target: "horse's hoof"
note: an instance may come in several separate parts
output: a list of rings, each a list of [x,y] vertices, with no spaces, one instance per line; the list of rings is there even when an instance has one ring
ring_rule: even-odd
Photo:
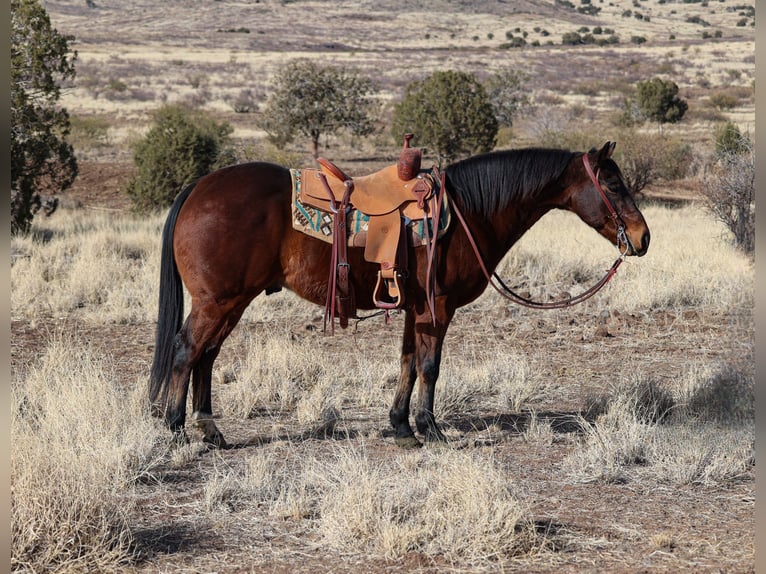
[[[419,448],[423,446],[421,442],[413,435],[403,437],[395,437],[395,444],[399,447],[405,449],[412,449]]]
[[[211,436],[203,435],[203,442],[208,445],[214,448],[219,449],[227,449],[228,445],[223,436],[220,432],[216,435]]]
[[[437,430],[430,430],[425,433],[424,440],[429,446],[446,446],[449,442],[446,436],[440,430],[436,429]]]
[[[203,434],[203,442],[217,449],[226,449],[228,446],[223,436],[213,421],[212,415],[196,412],[192,414],[192,419],[199,430],[201,430]]]

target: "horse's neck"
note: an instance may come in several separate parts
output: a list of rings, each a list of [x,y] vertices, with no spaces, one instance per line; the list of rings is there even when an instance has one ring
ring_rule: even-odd
[[[540,204],[533,205],[512,205],[496,215],[489,220],[489,225],[484,224],[485,232],[489,234],[488,240],[497,246],[496,261],[490,262],[494,267],[520,238],[553,207]]]

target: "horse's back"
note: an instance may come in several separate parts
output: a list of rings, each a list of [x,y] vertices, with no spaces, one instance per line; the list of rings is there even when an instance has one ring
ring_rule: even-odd
[[[289,170],[279,165],[258,162],[230,166],[216,171],[200,179],[180,209],[175,228],[173,246],[179,272],[191,294],[205,293],[217,298],[232,296],[244,290],[261,289],[279,275],[279,245],[290,224],[290,205],[291,182]]]

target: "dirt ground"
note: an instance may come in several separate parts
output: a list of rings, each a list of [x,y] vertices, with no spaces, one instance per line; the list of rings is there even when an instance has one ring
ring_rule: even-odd
[[[539,527],[548,530],[559,550],[505,566],[512,572],[752,572],[754,568],[754,474],[721,487],[673,486],[635,480],[624,484],[573,484],[559,468],[563,459],[574,448],[579,431],[574,419],[584,406],[584,398],[627,376],[626,365],[638,366],[663,381],[679,374],[679,365],[720,360],[746,371],[754,364],[752,320],[747,316],[708,316],[700,312],[684,318],[667,312],[639,317],[612,318],[607,322],[583,316],[537,317],[525,312],[492,322],[493,328],[485,337],[500,337],[516,350],[545,358],[536,365],[560,393],[539,406],[538,417],[550,420],[556,437],[549,446],[524,441],[525,417],[501,412],[468,413],[443,421],[453,437],[457,433],[464,448],[481,448],[491,443],[494,456],[522,492]],[[242,469],[254,450],[276,441],[314,455],[333,449],[335,441],[356,440],[342,435],[329,438],[307,438],[302,430],[285,426],[283,435],[274,438],[266,420],[221,418],[217,422],[233,449],[202,454],[182,469],[167,469],[160,484],[139,485],[138,506],[132,518],[141,559],[136,572],[371,572],[427,572],[460,571],[415,553],[394,562],[324,554],[314,540],[302,534],[300,524],[286,524],[283,519],[245,512],[234,513],[221,522],[195,512],[193,501],[200,501],[213,464]],[[97,349],[109,354],[123,367],[122,375],[127,385],[146,378],[152,349],[153,324],[113,325],[107,329],[63,320],[34,326],[18,321],[12,323],[12,371],[22,369],[42,351],[48,333],[61,329],[74,332]],[[389,349],[403,322],[395,320],[391,328],[378,323],[330,338],[299,323],[278,326],[303,337],[317,338],[316,344],[342,361],[349,349],[360,348],[364,353]],[[388,456],[397,450],[389,430],[386,413],[350,408],[345,413],[349,435],[374,433],[364,441],[371,457]],[[476,330],[485,322],[484,316],[460,316],[446,345],[447,355],[477,342]],[[218,362],[224,366],[241,349],[227,346]]]
[[[521,492],[539,528],[547,531],[555,549],[503,566],[506,572],[752,572],[754,568],[754,474],[718,487],[664,485],[654,481],[633,480],[623,484],[575,483],[561,469],[562,460],[573,450],[578,439],[576,416],[582,412],[586,399],[638,369],[660,382],[669,382],[691,364],[717,362],[752,376],[754,368],[754,330],[752,309],[719,315],[696,309],[675,313],[666,311],[624,315],[613,313],[596,316],[576,309],[548,312],[500,305],[489,311],[464,311],[457,315],[445,345],[445,356],[468,351],[492,339],[526,355],[556,392],[537,405],[537,416],[550,421],[555,435],[550,445],[524,440],[527,415],[491,411],[466,413],[441,421],[462,448],[481,449],[491,445],[494,457]],[[288,521],[259,512],[234,512],[221,519],[198,512],[198,503],[215,464],[242,469],[256,448],[288,448],[312,454],[331,451],[339,441],[354,441],[363,434],[369,456],[385,457],[397,452],[385,413],[351,406],[344,410],[346,432],[319,439],[286,424],[275,437],[272,420],[220,417],[216,422],[233,448],[218,452],[204,452],[182,468],[166,468],[159,483],[139,484],[137,510],[129,517],[137,535],[138,563],[125,571],[146,572],[237,572],[312,573],[318,572],[369,573],[465,571],[414,552],[397,561],[327,553],[302,521]],[[44,322],[12,321],[12,373],[20,373],[40,355],[51,332],[68,330],[117,361],[125,384],[146,380],[153,347],[154,324],[95,326],[69,319]],[[313,327],[316,317],[263,324],[240,325],[238,329],[281,329],[308,340],[341,362],[348,352],[388,353],[393,364],[403,320],[395,316],[392,327],[374,319],[329,338]],[[114,196],[89,191],[89,183],[114,166],[85,167],[85,176],[69,194],[70,200],[92,208],[117,208]],[[219,368],[244,351],[231,338],[218,361]]]

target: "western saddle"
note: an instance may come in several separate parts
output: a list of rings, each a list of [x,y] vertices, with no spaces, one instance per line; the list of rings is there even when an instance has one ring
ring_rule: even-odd
[[[428,282],[432,282],[431,269],[443,194],[443,178],[434,166],[432,172],[421,172],[422,151],[409,146],[412,134],[406,134],[398,162],[369,175],[351,178],[326,158],[316,158],[322,169],[303,169],[301,177],[301,202],[317,209],[333,214],[332,256],[324,325],[329,317],[334,332],[334,319],[337,314],[341,328],[347,328],[349,317],[356,318],[356,302],[349,278],[347,217],[351,209],[356,209],[369,217],[367,232],[362,245],[356,243],[351,246],[364,246],[364,260],[379,263],[378,279],[373,294],[373,305],[385,310],[387,319],[390,310],[401,308],[404,303],[403,285],[407,272],[407,239],[409,235],[405,227],[407,221],[423,220],[429,264],[427,272]],[[431,293],[429,288],[429,304],[433,305]]]

